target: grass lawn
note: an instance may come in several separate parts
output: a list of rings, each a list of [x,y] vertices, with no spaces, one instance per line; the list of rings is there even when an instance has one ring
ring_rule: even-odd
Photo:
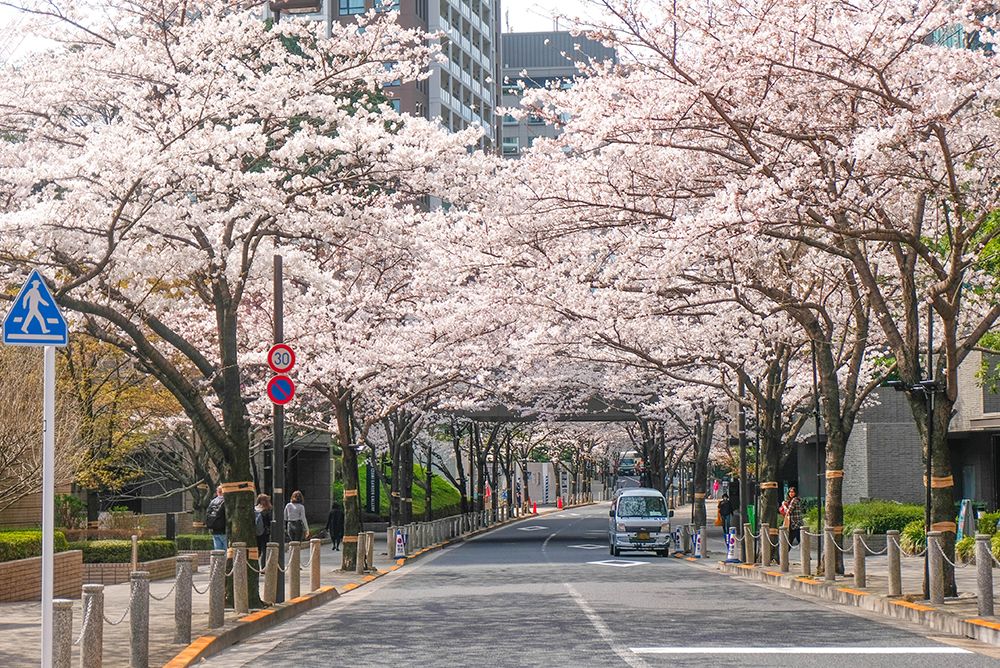
[[[437,509],[454,506],[457,514],[460,501],[460,493],[450,482],[438,475],[434,475],[432,479],[432,509]],[[413,500],[413,509],[414,519],[422,519],[425,511],[425,491],[414,483],[411,493]],[[380,485],[380,514],[388,517],[389,509],[389,491],[386,485]],[[366,498],[367,482],[366,467],[362,464],[359,468],[359,491],[363,506]],[[343,502],[343,481],[337,481],[333,486],[332,496],[336,500]],[[425,470],[422,466],[414,464],[414,479],[423,481],[426,476]]]

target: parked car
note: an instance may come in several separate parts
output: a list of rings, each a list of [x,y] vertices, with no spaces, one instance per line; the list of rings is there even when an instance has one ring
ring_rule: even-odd
[[[618,556],[622,550],[653,551],[663,558],[669,554],[672,540],[670,521],[674,511],[668,509],[663,495],[657,490],[645,488],[623,489],[617,496],[610,511],[609,532],[609,546],[611,556]]]
[[[636,467],[637,459],[633,457],[626,457],[621,460],[618,469],[618,474],[621,476],[631,476],[636,475]]]

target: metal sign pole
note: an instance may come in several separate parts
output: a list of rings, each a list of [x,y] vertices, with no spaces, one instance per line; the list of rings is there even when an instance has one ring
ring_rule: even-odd
[[[278,553],[279,565],[276,602],[280,603],[285,601],[285,587],[283,569],[285,565],[285,523],[284,512],[285,496],[284,492],[285,478],[284,425],[284,409],[282,405],[273,404],[273,475],[274,487],[272,499],[273,511],[272,540],[278,543]],[[283,343],[283,275],[282,256],[274,254],[274,323],[273,332],[275,344]]]
[[[55,346],[44,346],[43,393],[43,461],[42,484],[43,494],[42,507],[42,668],[51,668],[53,660],[53,607],[54,585],[54,498],[55,420]]]

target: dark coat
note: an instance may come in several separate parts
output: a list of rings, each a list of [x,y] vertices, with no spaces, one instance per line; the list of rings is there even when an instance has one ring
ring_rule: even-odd
[[[330,534],[331,539],[336,540],[342,539],[344,534],[344,527],[345,521],[343,508],[339,505],[334,505],[331,510],[328,517],[327,528]]]
[[[723,499],[718,505],[718,511],[721,516],[725,517],[733,514],[733,507],[731,501],[727,499]]]

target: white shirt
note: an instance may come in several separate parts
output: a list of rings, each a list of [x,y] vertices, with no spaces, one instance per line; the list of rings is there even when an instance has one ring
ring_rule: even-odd
[[[298,503],[290,502],[285,506],[284,513],[284,521],[300,521],[304,523],[306,522],[306,515],[304,505]]]

